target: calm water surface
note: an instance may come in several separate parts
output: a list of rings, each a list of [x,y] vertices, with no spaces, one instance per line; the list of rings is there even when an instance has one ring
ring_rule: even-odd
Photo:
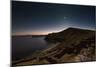
[[[46,41],[45,41],[43,36],[41,37],[12,37],[12,60],[17,60],[30,55],[35,51],[44,49],[48,47],[49,46]]]

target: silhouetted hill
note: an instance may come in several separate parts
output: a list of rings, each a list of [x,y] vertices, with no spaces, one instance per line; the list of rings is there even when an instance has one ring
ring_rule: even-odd
[[[92,36],[95,35],[95,31],[83,29],[75,28],[69,28],[65,30],[57,33],[51,33],[46,36],[45,40],[49,42],[59,42],[68,41],[73,42],[69,40],[76,40],[74,41],[87,38]]]

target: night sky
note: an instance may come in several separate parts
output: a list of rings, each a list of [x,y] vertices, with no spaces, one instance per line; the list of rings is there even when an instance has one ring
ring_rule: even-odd
[[[96,7],[94,6],[89,6],[75,5],[59,4],[53,4],[34,2],[26,2],[16,1],[12,1],[12,34],[15,35],[42,35],[54,32],[58,32],[68,28],[69,27],[81,28],[86,29],[90,29],[95,30],[96,22],[95,15],[95,11]]]

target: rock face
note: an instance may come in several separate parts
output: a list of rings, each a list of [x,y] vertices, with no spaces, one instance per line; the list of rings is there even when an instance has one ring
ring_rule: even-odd
[[[56,43],[57,44],[48,48],[43,51],[40,52],[37,57],[34,58],[36,59],[29,58],[32,60],[27,59],[29,60],[25,60],[15,63],[15,65],[25,65],[40,64],[44,64],[59,63],[63,63],[67,62],[65,63],[74,62],[82,62],[91,61],[95,61],[96,59],[96,47],[95,40],[96,36],[95,31],[89,30],[80,29],[76,28],[67,28],[69,29],[56,33],[52,33],[47,35],[45,39],[48,42]]]

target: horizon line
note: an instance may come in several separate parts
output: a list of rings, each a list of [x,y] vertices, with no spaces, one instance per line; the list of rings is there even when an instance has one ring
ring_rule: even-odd
[[[12,36],[32,36],[33,35],[33,36],[40,36],[40,35],[43,36],[43,35],[47,35],[51,33],[57,33],[62,31],[58,31],[58,32],[48,32],[49,33],[43,34],[42,32],[41,34],[12,34]],[[96,31],[96,29],[87,29],[87,28],[80,28],[80,27],[69,27],[69,28],[67,28],[68,30],[69,28],[75,28],[75,29],[92,30],[92,31]],[[64,30],[61,30],[64,31]],[[66,29],[65,29],[66,30]]]

